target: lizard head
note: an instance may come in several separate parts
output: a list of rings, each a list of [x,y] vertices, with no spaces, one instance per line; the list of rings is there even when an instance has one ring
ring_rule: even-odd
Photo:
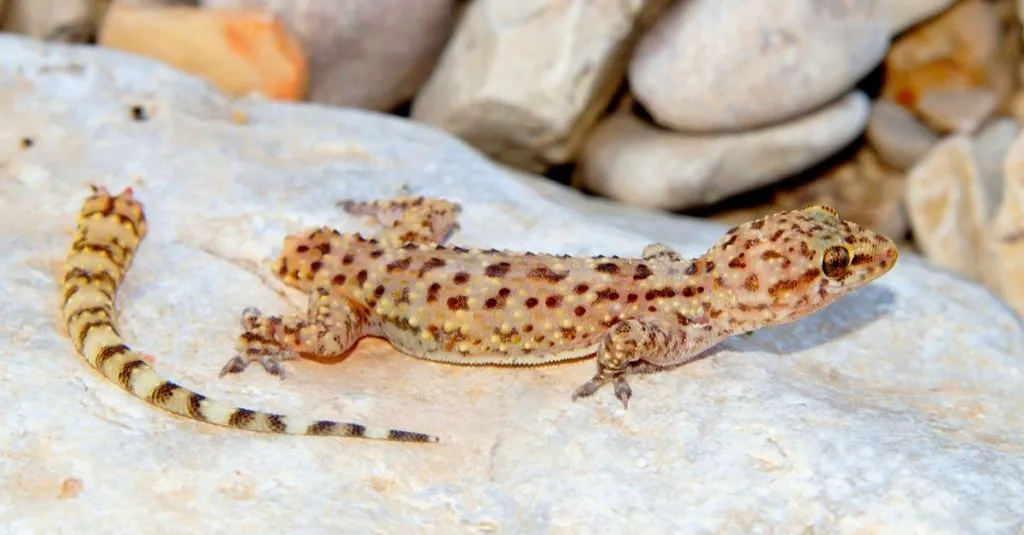
[[[790,322],[814,312],[887,273],[897,261],[898,249],[892,240],[863,226],[840,218],[834,209],[819,204],[802,209],[777,213],[739,226],[731,230],[712,251],[717,266],[715,285],[724,287],[738,313],[747,315],[745,323]]]

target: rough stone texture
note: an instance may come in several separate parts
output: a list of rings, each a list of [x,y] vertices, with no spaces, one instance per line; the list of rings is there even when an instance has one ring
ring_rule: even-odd
[[[873,0],[790,0],[778,3],[741,0],[694,0],[674,3],[641,40],[629,65],[629,80],[632,91],[658,123],[673,129],[704,132],[755,128],[793,118],[845,94],[884,57],[889,41],[889,25]]]
[[[881,7],[889,16],[893,35],[900,33],[921,21],[933,16],[941,12],[954,4],[954,0],[879,0]]]
[[[0,211],[10,224],[0,236],[0,298],[0,407],[0,524],[8,532],[283,533],[412,533],[781,532],[1008,533],[1018,529],[1024,502],[1024,336],[1020,324],[982,288],[928,268],[910,254],[884,279],[810,319],[731,341],[707,358],[673,371],[633,380],[635,395],[628,412],[610,395],[571,404],[570,391],[593,372],[592,362],[532,369],[460,368],[400,356],[379,343],[364,343],[341,364],[295,363],[284,381],[254,371],[237,378],[217,379],[218,368],[231,354],[240,310],[249,304],[279,313],[304,307],[305,301],[275,284],[267,266],[285,233],[327,222],[347,231],[368,229],[360,219],[341,214],[334,199],[390,196],[404,183],[416,192],[464,201],[466,209],[455,243],[581,254],[636,254],[651,238],[675,244],[688,256],[703,251],[724,229],[639,212],[629,218],[582,212],[534,193],[460,143],[429,128],[376,114],[245,100],[228,103],[200,82],[148,61],[98,49],[52,48],[4,36],[0,41],[0,112],[8,119],[0,133]],[[187,423],[150,408],[102,379],[75,354],[58,321],[58,275],[86,184],[97,180],[113,188],[132,184],[149,209],[151,228],[119,301],[123,333],[166,374],[212,395],[262,408],[351,418],[440,432],[442,443],[423,447],[357,441],[255,435]],[[146,106],[148,121],[132,122],[132,105]],[[230,120],[238,112],[249,116],[246,126]]]
[[[993,191],[998,191],[1000,176],[982,172],[972,139],[964,135],[953,135],[943,140],[908,172],[907,189],[907,207],[916,242],[927,257],[937,265],[955,271],[975,280],[983,280],[987,256],[985,235],[989,219],[996,209]],[[986,156],[1001,161],[1003,156],[991,151]]]
[[[299,39],[307,56],[311,74],[309,100],[333,105],[380,110],[389,110],[412,97],[429,75],[444,47],[452,26],[454,0],[376,0],[312,1],[296,2],[292,0],[202,0],[202,6],[211,8],[242,9],[266,8],[275,13]]]
[[[992,221],[988,239],[989,251],[991,256],[987,271],[988,283],[1024,317],[1024,135],[1016,139],[1005,158],[1002,200]]]
[[[462,138],[495,159],[522,169],[539,170],[551,165],[573,160],[586,134],[604,110],[620,83],[635,37],[661,9],[667,0],[539,0],[524,2],[517,0],[478,0],[469,4],[435,71],[414,100],[412,119],[434,125]]]
[[[939,140],[938,136],[903,107],[885,98],[881,98],[874,101],[865,134],[872,146],[887,163],[901,170],[908,169],[933,147]]]
[[[863,93],[854,92],[830,105],[791,122],[742,133],[698,136],[661,129],[625,111],[612,115],[594,130],[581,155],[576,181],[577,185],[632,205],[650,208],[681,209],[702,206],[767,184],[804,169],[827,157],[854,139],[863,131],[869,112],[869,101]]]

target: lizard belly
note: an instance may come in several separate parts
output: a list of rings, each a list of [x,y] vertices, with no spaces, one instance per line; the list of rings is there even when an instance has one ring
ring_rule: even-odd
[[[597,352],[599,341],[593,339],[555,340],[553,344],[545,341],[543,335],[527,338],[533,340],[541,338],[541,342],[524,342],[521,333],[500,333],[500,328],[484,322],[475,323],[472,329],[456,329],[446,333],[443,327],[427,330],[410,330],[406,321],[388,321],[381,324],[379,331],[397,350],[409,355],[433,361],[467,365],[489,365],[530,366],[591,357]]]

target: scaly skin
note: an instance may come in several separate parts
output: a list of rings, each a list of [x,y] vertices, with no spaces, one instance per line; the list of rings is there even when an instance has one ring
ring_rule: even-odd
[[[103,189],[94,187],[92,195],[85,201],[79,217],[78,230],[65,264],[62,309],[69,335],[76,348],[96,370],[125,390],[148,403],[192,420],[245,430],[285,434],[345,436],[412,442],[437,442],[437,437],[406,431],[370,428],[357,424],[318,420],[311,420],[250,410],[216,401],[162,378],[140,356],[126,345],[117,331],[114,303],[117,290],[141,240],[146,232],[146,219],[141,205],[133,199],[130,189],[112,197]]]
[[[574,392],[573,399],[593,394],[603,383],[613,383],[615,395],[626,405],[632,392],[624,377],[630,372],[648,372],[682,363],[728,337],[772,325],[792,322],[819,310],[891,270],[899,254],[892,240],[838,217],[833,209],[821,205],[776,214],[732,228],[720,242],[698,259],[685,260],[664,244],[650,244],[639,258],[576,257],[445,247],[439,244],[455,226],[459,206],[442,200],[405,197],[390,201],[342,203],[350,213],[375,216],[385,229],[373,240],[323,227],[306,234],[287,237],[276,268],[283,281],[311,295],[307,314],[267,318],[251,307],[242,315],[246,331],[238,341],[239,355],[228,361],[221,374],[240,371],[257,361],[270,373],[283,374],[281,361],[301,357],[327,358],[345,353],[363,336],[383,337],[401,352],[421,358],[456,364],[533,365],[597,356],[597,374]]]

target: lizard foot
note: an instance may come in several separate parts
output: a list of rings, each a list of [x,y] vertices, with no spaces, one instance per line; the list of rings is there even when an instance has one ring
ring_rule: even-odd
[[[613,383],[615,397],[620,400],[624,408],[628,409],[628,402],[632,395],[632,391],[624,375],[620,374],[609,377],[598,374],[575,390],[572,397],[573,402],[581,398],[590,396],[600,389],[601,386],[610,381]]]
[[[277,377],[284,378],[285,372],[283,361],[298,359],[298,355],[293,351],[282,348],[274,339],[274,329],[281,323],[279,318],[265,318],[256,307],[247,307],[241,315],[241,324],[244,330],[237,343],[239,354],[228,360],[219,372],[220,378],[230,373],[239,373],[243,371],[253,362],[259,362],[266,372]]]

